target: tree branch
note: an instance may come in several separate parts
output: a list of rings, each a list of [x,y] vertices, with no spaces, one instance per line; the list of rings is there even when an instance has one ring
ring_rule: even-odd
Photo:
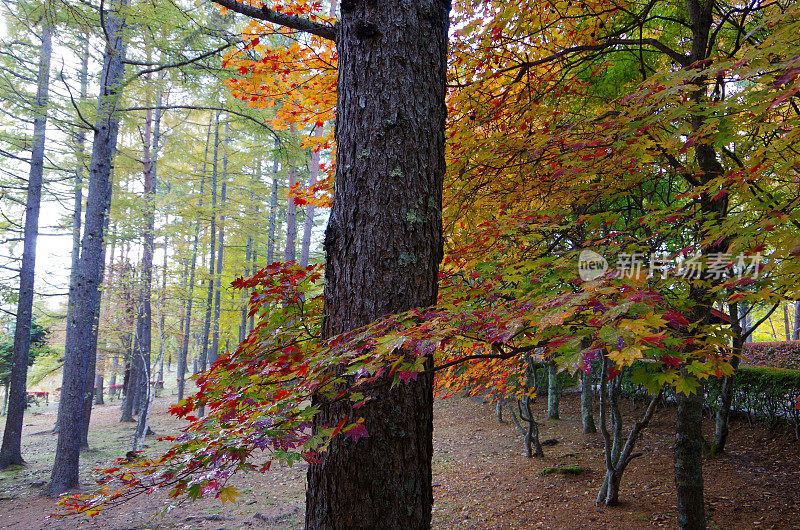
[[[336,31],[334,26],[322,24],[300,17],[284,14],[270,9],[265,6],[261,8],[254,7],[234,0],[210,0],[213,2],[232,11],[236,12],[255,19],[261,20],[303,32],[309,33],[335,42],[335,37]]]

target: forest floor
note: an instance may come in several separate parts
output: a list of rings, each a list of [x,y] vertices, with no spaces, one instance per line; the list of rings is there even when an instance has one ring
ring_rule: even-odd
[[[636,529],[646,527],[677,527],[671,449],[674,438],[674,408],[659,410],[637,446],[645,455],[633,461],[623,478],[618,508],[597,508],[594,502],[604,473],[601,434],[581,435],[578,412],[579,395],[570,393],[562,398],[562,419],[542,422],[540,439],[558,441],[546,447],[544,459],[524,458],[522,437],[512,424],[497,422],[492,404],[464,398],[437,400],[435,407],[433,478],[434,497],[433,526],[440,529],[529,528],[579,529]],[[50,433],[55,419],[55,407],[32,408],[25,420],[23,450],[29,466],[0,473],[0,527],[26,530],[86,528],[123,529],[166,528],[214,529],[253,528],[293,529],[303,527],[305,465],[234,477],[231,482],[242,494],[235,505],[208,498],[178,506],[164,515],[153,517],[166,503],[166,492],[136,498],[122,507],[110,508],[94,518],[44,519],[56,509],[56,501],[41,495],[54,456],[56,436]],[[711,529],[800,528],[800,443],[782,429],[770,431],[742,420],[733,422],[726,455],[707,461],[704,469],[706,500]],[[92,471],[129,450],[134,424],[119,424],[119,401],[96,408],[92,416],[91,447],[82,457],[82,480],[87,490],[92,485]],[[173,434],[182,424],[166,412],[171,397],[157,398],[151,424],[157,435]],[[583,470],[579,475],[541,474],[546,467],[578,466]],[[629,424],[644,411],[625,402],[623,413]],[[543,399],[533,405],[537,418],[545,418]],[[148,441],[150,452],[164,446],[164,442]],[[712,421],[706,420],[707,435],[711,433]]]

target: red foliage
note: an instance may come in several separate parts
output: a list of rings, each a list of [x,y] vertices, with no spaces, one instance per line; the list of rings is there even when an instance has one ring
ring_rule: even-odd
[[[777,341],[773,342],[764,342],[748,343],[743,346],[742,358],[745,363],[750,365],[767,366],[800,370],[800,341]]]

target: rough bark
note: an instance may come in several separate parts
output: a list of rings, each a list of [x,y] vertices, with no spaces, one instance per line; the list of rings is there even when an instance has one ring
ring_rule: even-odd
[[[127,0],[113,0],[108,3],[109,9],[105,14],[107,41],[103,63],[90,169],[84,232],[79,263],[79,274],[75,289],[70,291],[70,304],[75,308],[67,325],[62,391],[59,407],[59,431],[54,465],[47,491],[53,496],[78,485],[79,449],[84,390],[90,350],[96,347],[101,282],[104,268],[104,228],[111,197],[111,173],[119,124],[116,109],[119,98],[118,91],[124,72],[123,20],[119,12]]]
[[[442,256],[441,200],[444,159],[445,86],[449,4],[438,0],[409,3],[393,0],[376,5],[366,0],[357,0],[343,4],[336,39],[339,57],[336,184],[330,219],[325,238],[326,271],[323,337],[330,337],[369,323],[387,314],[436,303],[438,266]],[[306,525],[308,529],[361,528],[429,528],[432,502],[431,471],[432,441],[432,376],[422,373],[415,381],[374,391],[374,400],[354,412],[344,402],[332,407],[321,402],[322,410],[315,418],[315,426],[332,425],[348,412],[364,418],[369,437],[356,442],[335,438],[320,464],[311,465],[308,474]]]
[[[20,273],[20,281],[15,328],[10,379],[8,390],[8,412],[0,454],[0,469],[15,464],[25,464],[21,452],[21,442],[23,418],[27,400],[26,381],[30,346],[34,288],[34,278],[42,184],[50,72],[50,60],[52,52],[52,27],[48,21],[44,21],[42,29],[42,42],[40,51],[32,148],[26,200],[23,251]]]

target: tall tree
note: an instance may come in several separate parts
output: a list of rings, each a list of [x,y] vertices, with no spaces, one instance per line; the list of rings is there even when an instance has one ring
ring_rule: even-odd
[[[293,197],[289,196],[287,200],[286,219],[287,223],[286,238],[286,243],[284,255],[284,261],[292,261],[296,259],[296,216],[297,206]],[[296,183],[296,167],[290,166],[288,170],[288,189],[292,192]]]
[[[15,327],[12,368],[8,393],[8,415],[5,427],[0,455],[0,469],[13,464],[25,464],[21,452],[21,437],[24,412],[27,403],[26,380],[30,347],[34,289],[34,277],[44,163],[45,139],[46,130],[53,28],[48,16],[44,15],[41,20],[42,28],[36,98],[34,105],[35,116],[26,203],[23,252],[20,273],[20,284]]]
[[[209,365],[214,362],[219,358],[219,345],[220,329],[222,277],[224,258],[225,224],[225,214],[224,209],[226,205],[228,172],[228,160],[227,145],[229,133],[229,123],[226,121],[225,132],[225,137],[223,141],[222,180],[220,199],[220,217],[218,229],[218,243],[216,263],[216,270],[213,276],[214,294],[214,308],[212,342],[208,360]]]
[[[273,156],[273,168],[269,208],[268,229],[267,265],[274,263],[275,241],[275,237],[277,220],[278,200],[278,166],[279,168],[278,155],[280,146],[280,142],[276,137],[275,144],[275,148]]]
[[[323,337],[331,337],[369,323],[387,314],[436,303],[438,288],[438,266],[443,254],[441,215],[444,163],[445,87],[450,2],[429,0],[409,5],[397,0],[382,3],[379,10],[366,0],[357,0],[341,5],[341,17],[335,28],[267,9],[259,9],[231,0],[214,0],[219,4],[239,13],[335,40],[338,56],[336,183],[330,219],[325,238],[326,262]],[[398,528],[429,528],[432,504],[431,468],[432,446],[432,376],[426,373],[405,385],[373,391],[374,400],[357,411],[347,405],[319,403],[323,410],[314,419],[315,428],[338,423],[345,414],[363,415],[369,436],[357,442],[334,440],[321,463],[311,465],[308,474],[306,528],[381,527],[389,521]],[[387,466],[387,461],[404,461],[403,467]],[[410,223],[411,211],[420,213]]]
[[[178,401],[183,400],[185,389],[185,378],[187,371],[187,364],[192,316],[193,297],[199,240],[201,219],[199,212],[195,222],[192,251],[189,268],[188,290],[186,296],[186,307],[184,319],[181,350],[178,358],[177,369]],[[198,203],[198,210],[202,210],[203,203],[208,154],[210,143],[213,117],[209,121],[201,175]]]
[[[210,245],[209,260],[209,270],[205,311],[205,317],[202,334],[202,344],[198,368],[200,372],[205,371],[208,362],[209,346],[209,339],[211,330],[212,312],[215,288],[216,231],[218,171],[220,113],[217,112],[215,118],[213,160],[212,164],[211,197]],[[204,406],[198,411],[201,417],[204,413]]]
[[[102,69],[90,169],[84,230],[79,265],[79,280],[70,292],[70,304],[75,308],[67,325],[62,391],[58,414],[59,431],[54,465],[47,490],[50,495],[57,495],[78,485],[79,451],[83,409],[83,401],[90,350],[96,347],[101,283],[104,269],[104,235],[105,219],[109,209],[111,192],[111,174],[119,124],[117,112],[120,86],[124,72],[123,60],[125,49],[123,37],[124,21],[121,12],[127,0],[111,0],[107,11],[103,13],[107,38]]]

